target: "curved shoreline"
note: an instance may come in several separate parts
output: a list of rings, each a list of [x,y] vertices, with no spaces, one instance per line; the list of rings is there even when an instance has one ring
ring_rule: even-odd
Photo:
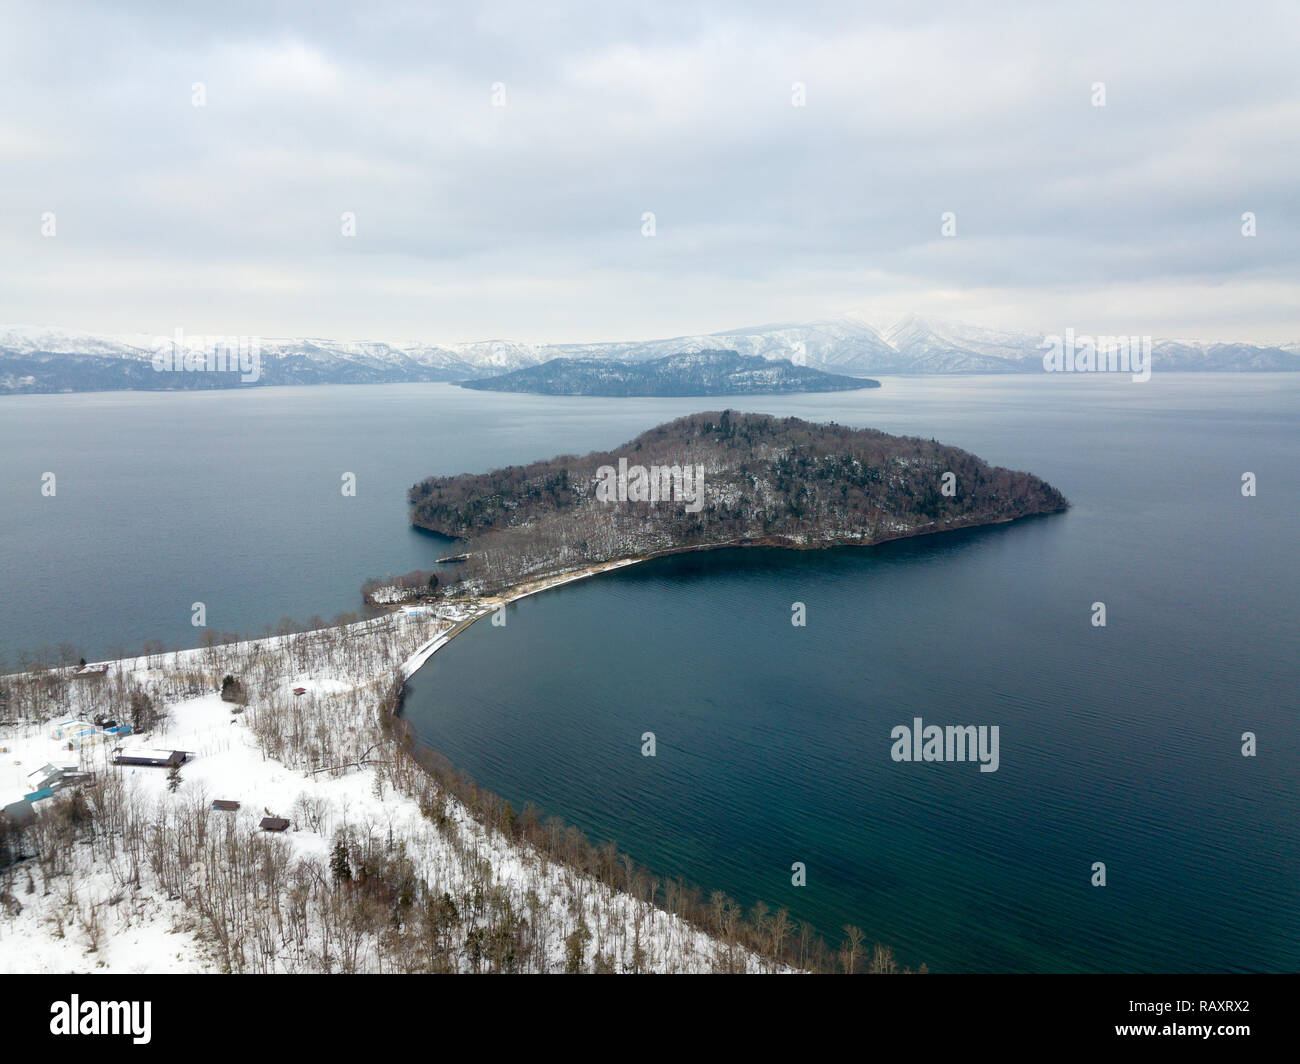
[[[476,600],[477,612],[457,623],[431,640],[402,663],[401,667],[404,678],[409,680],[435,653],[482,618],[491,614],[501,607],[524,598],[562,585],[649,560],[657,555],[647,555],[641,557],[622,559],[531,581],[516,585],[501,593]]]
[[[634,557],[599,563],[583,568],[521,582],[498,593],[475,601],[476,612],[441,633],[403,662],[401,666],[404,680],[409,680],[433,655],[482,618],[513,602],[563,585],[656,559],[690,553],[759,547],[796,551],[828,551],[843,548],[868,548],[912,538],[1009,524],[1029,519],[1067,512],[1068,506],[1060,510],[910,531],[881,537],[867,542],[848,542],[799,544],[779,537],[735,540],[727,542],[669,548]]]
[[[780,550],[825,552],[854,547],[870,547],[947,532],[972,531],[982,528],[1006,525],[1028,518],[1063,512],[1069,507],[1058,511],[944,527],[910,531],[866,542],[799,544],[771,539],[740,540],[667,549],[635,557],[600,563],[580,569],[522,582],[494,595],[477,600],[472,612],[432,639],[408,658],[402,665],[403,686],[437,652],[478,621],[510,603],[567,584],[663,557],[749,547],[763,547]],[[501,801],[492,789],[479,786],[463,775],[452,761],[434,747],[421,743],[410,721],[404,718],[400,697],[390,710],[392,721],[414,745],[440,761],[447,775],[440,775],[434,764],[416,757],[416,763],[442,787],[465,802],[446,779],[467,782],[475,793],[486,794],[494,800]],[[818,941],[824,941],[825,929],[807,924]],[[680,883],[695,884],[694,874],[688,872],[677,876]],[[705,925],[684,916],[698,929],[708,933]],[[559,862],[571,868],[575,867],[568,859],[556,857]],[[614,847],[620,847],[618,840],[610,840]],[[929,971],[923,963],[919,970]],[[464,609],[469,603],[457,603]],[[579,832],[586,830],[578,824]]]

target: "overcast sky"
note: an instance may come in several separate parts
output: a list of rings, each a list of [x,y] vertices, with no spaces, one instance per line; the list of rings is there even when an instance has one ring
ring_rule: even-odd
[[[492,338],[565,341],[651,338],[858,312],[878,321],[913,311],[1014,328],[1300,341],[1300,3],[815,3],[386,3],[135,3],[127,13],[108,5],[0,1],[0,321],[100,331],[457,341]],[[1255,212],[1258,236],[1242,236],[1243,212]],[[940,235],[945,211],[956,214],[956,236]],[[342,213],[355,213],[356,236],[342,235]],[[42,236],[43,213],[54,212],[55,236]],[[644,212],[655,214],[655,236],[642,236]],[[806,106],[794,106],[794,83],[806,85]],[[1094,106],[1094,82],[1104,82],[1105,107]]]

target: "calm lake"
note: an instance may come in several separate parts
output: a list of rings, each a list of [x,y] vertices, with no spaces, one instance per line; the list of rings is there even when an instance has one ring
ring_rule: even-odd
[[[654,871],[788,909],[834,939],[851,922],[911,963],[942,971],[1300,970],[1300,750],[1296,535],[1300,488],[1300,375],[1155,375],[1145,384],[1103,377],[885,378],[879,391],[734,400],[725,405],[935,438],[1049,480],[1073,501],[1069,514],[856,550],[812,554],[753,549],[665,559],[520,601],[502,629],[478,623],[413,678],[406,712],[422,740],[518,807],[529,801],[620,847]],[[568,399],[471,392],[444,385],[256,389],[231,394],[112,394],[0,398],[0,654],[11,668],[36,649],[67,642],[93,660],[153,639],[194,646],[191,604],[204,602],[210,627],[254,635],[280,620],[357,609],[363,579],[429,565],[449,544],[405,525],[405,489],[418,478],[613,447],[664,419],[725,404],[715,399]],[[918,717],[927,724],[999,726],[1000,766],[893,762],[889,731]],[[1258,757],[1241,756],[1244,731],[1257,734]],[[807,886],[791,887],[791,863],[807,865]],[[1258,496],[1241,496],[1243,472],[1257,475]],[[790,625],[792,603],[806,604],[807,627]],[[1107,627],[1091,625],[1093,602],[1106,603]],[[339,492],[343,473],[356,473],[357,497]],[[1093,862],[1105,862],[1107,886],[1091,886]],[[656,733],[657,756],[640,755],[645,731]],[[57,495],[41,496],[43,473],[56,473]]]

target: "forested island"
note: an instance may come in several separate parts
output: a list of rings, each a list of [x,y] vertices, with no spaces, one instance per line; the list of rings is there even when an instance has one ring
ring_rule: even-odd
[[[428,478],[409,489],[410,519],[415,526],[466,541],[462,588],[472,594],[491,593],[518,583],[615,561],[689,550],[755,545],[810,549],[870,543],[1063,511],[1070,505],[1060,491],[1031,474],[990,466],[970,453],[929,440],[837,425],[724,410],[685,416],[652,429],[612,451],[562,457],[480,473]]]
[[[498,376],[460,382],[460,386],[471,389],[567,396],[644,397],[743,395],[845,391],[881,387],[877,380],[831,373],[795,364],[790,360],[741,355],[733,350],[705,350],[672,354],[645,362],[566,358],[556,358],[538,366],[524,368]]]

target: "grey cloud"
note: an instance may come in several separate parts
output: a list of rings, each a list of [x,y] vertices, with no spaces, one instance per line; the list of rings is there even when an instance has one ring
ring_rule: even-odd
[[[127,14],[106,5],[11,4],[0,52],[0,149],[6,192],[0,211],[0,318],[101,331],[166,330],[179,318],[207,331],[450,340],[495,336],[554,341],[680,335],[772,316],[806,320],[885,300],[899,310],[995,311],[1009,327],[1041,327],[1063,316],[1104,329],[1104,303],[1154,307],[1143,332],[1215,334],[1262,340],[1294,339],[1295,285],[1300,106],[1292,52],[1300,14],[1284,5],[1148,4],[685,4],[445,5],[139,5]],[[39,216],[56,210],[60,235],[41,238]],[[358,237],[339,236],[339,214],[357,212]],[[941,211],[957,213],[958,237],[939,236]],[[1257,213],[1259,237],[1240,236],[1240,214]],[[1235,296],[1207,309],[1204,290],[1228,287]],[[1108,107],[1089,105],[1092,82],[1106,82]],[[190,106],[191,82],[206,83],[208,107]],[[641,212],[656,213],[657,237],[640,237]],[[807,83],[808,106],[790,106],[794,80]],[[494,81],[506,83],[507,108],[489,106]]]

